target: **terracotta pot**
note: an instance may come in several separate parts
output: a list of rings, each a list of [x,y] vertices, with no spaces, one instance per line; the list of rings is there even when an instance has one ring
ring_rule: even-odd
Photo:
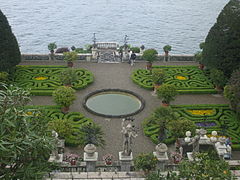
[[[76,160],[72,160],[70,161],[71,165],[76,165]]]
[[[73,67],[73,62],[69,62],[67,63],[68,67]]]
[[[64,84],[64,86],[68,87],[72,87],[72,84]]]
[[[112,163],[112,161],[105,161],[106,165],[111,165]]]
[[[69,107],[63,107],[62,106],[61,111],[65,114],[69,111]]]
[[[204,65],[200,63],[199,64],[199,69],[203,70],[204,69]]]
[[[169,105],[170,104],[165,101],[162,101],[162,106],[168,107]]]
[[[152,68],[152,63],[151,62],[147,62],[147,70],[151,70]]]

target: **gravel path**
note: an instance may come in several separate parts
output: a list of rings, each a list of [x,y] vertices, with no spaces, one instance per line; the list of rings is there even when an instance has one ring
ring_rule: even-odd
[[[161,102],[157,97],[153,96],[150,91],[141,88],[134,84],[130,78],[132,70],[140,68],[145,68],[145,63],[137,63],[132,67],[126,63],[114,64],[81,62],[73,64],[75,68],[84,68],[89,70],[94,73],[95,82],[85,89],[77,92],[77,99],[72,107],[71,105],[70,111],[81,112],[86,116],[93,119],[97,123],[102,126],[102,128],[105,134],[106,145],[104,149],[98,148],[99,156],[100,157],[106,153],[110,153],[114,155],[116,160],[118,156],[118,152],[122,150],[122,136],[120,132],[121,130],[121,119],[117,118],[112,119],[108,119],[91,114],[84,109],[82,105],[83,100],[86,95],[96,90],[108,88],[118,88],[123,89],[130,90],[138,94],[143,97],[146,102],[146,105],[143,111],[133,117],[135,117],[135,125],[141,129],[138,133],[138,137],[133,141],[133,152],[134,156],[141,152],[152,152],[155,146],[143,133],[141,126],[142,121],[151,114],[156,107],[160,106]],[[223,104],[228,102],[220,95],[179,95],[176,99],[172,104]],[[36,96],[32,98],[32,105],[54,105],[51,96]],[[61,62],[22,62],[21,65],[64,65],[67,63]],[[154,63],[157,65],[196,65],[196,63],[190,62],[165,63]],[[83,152],[78,148],[67,149],[70,151],[81,153]]]

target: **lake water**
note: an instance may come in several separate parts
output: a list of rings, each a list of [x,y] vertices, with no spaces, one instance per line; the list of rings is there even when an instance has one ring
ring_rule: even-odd
[[[199,49],[198,44],[204,40],[209,30],[216,21],[217,16],[228,1],[229,0],[120,0],[73,0],[69,1],[61,0],[0,0],[0,8],[7,17],[13,31],[17,38],[22,53],[48,53],[47,45],[51,42],[55,42],[60,47],[70,47],[73,45],[77,47],[82,47],[86,44],[92,43],[93,33],[96,33],[97,41],[117,42],[122,46],[125,34],[129,36],[128,44],[139,46],[143,44],[147,48],[156,48],[161,53],[163,53],[162,47],[167,44],[172,45],[172,54],[193,54]]]

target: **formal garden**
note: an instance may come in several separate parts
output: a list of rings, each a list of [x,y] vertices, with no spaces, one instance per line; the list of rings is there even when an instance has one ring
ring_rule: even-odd
[[[139,55],[144,61],[131,66],[126,63],[128,59],[118,64],[110,64],[87,62],[77,62],[79,49],[63,53],[63,61],[54,61],[57,46],[53,42],[48,45],[50,61],[46,62],[22,61],[17,41],[5,16],[0,12],[0,22],[4,28],[0,28],[0,33],[3,33],[5,38],[0,37],[0,56],[0,152],[0,179],[42,179],[48,173],[55,171],[79,172],[104,171],[123,171],[128,173],[132,171],[141,171],[143,176],[148,180],[173,179],[185,178],[190,179],[232,179],[230,169],[239,170],[240,164],[235,165],[230,167],[226,160],[239,160],[240,140],[240,81],[239,46],[235,44],[239,41],[240,24],[233,7],[240,7],[239,1],[231,0],[219,15],[217,22],[209,32],[204,43],[200,44],[200,51],[195,54],[194,59],[198,62],[189,62],[185,65],[181,62],[170,62],[171,57],[170,52],[172,47],[168,45],[163,47],[164,55],[164,61],[158,61],[158,52],[154,49],[146,49],[142,46]],[[103,95],[106,90],[111,91],[117,91],[118,95],[130,96],[139,107],[133,112],[126,115],[106,116],[100,113],[94,113],[86,107],[86,99]],[[218,24],[229,26],[235,24],[224,20],[232,17],[231,21],[239,24],[225,33]],[[117,100],[99,102],[98,106],[114,108]],[[213,147],[214,151],[201,153],[200,143]],[[121,51],[129,52],[129,45],[123,44]],[[124,101],[123,104],[127,109],[130,101]],[[164,170],[168,171],[167,176],[161,174]],[[59,145],[60,139],[63,143],[59,151]],[[185,152],[190,147],[191,155]],[[64,153],[64,148],[72,154]],[[235,46],[236,51],[228,49]],[[88,51],[95,47],[94,43]],[[222,39],[217,38],[222,33]]]

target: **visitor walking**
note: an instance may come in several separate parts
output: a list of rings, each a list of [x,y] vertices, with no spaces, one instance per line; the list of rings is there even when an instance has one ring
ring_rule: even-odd
[[[134,62],[136,58],[136,54],[133,52],[130,57],[130,63],[132,67],[134,64]]]

